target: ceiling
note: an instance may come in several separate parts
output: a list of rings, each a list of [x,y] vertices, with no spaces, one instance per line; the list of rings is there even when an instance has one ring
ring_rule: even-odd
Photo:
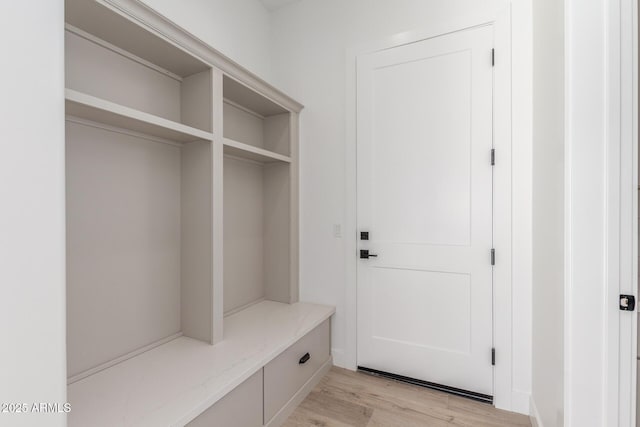
[[[287,5],[296,2],[300,0],[260,0],[266,8],[270,11],[274,11]]]

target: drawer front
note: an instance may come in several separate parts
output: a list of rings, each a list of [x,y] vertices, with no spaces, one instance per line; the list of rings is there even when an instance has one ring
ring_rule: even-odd
[[[187,427],[220,427],[224,426],[261,427],[263,423],[263,371],[261,369],[233,390],[223,398],[217,402],[188,424]]]
[[[264,367],[264,417],[265,425],[276,414],[330,357],[330,320],[327,320],[303,337]],[[305,363],[301,364],[301,360],[308,352],[310,357]]]

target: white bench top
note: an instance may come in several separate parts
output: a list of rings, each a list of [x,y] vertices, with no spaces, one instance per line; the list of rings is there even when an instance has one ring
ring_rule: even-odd
[[[214,346],[183,336],[72,384],[68,388],[68,399],[72,406],[68,421],[70,427],[183,426],[189,422],[240,384],[313,329],[335,313],[334,307],[306,303],[286,304],[269,301],[263,301],[224,319],[224,341]]]

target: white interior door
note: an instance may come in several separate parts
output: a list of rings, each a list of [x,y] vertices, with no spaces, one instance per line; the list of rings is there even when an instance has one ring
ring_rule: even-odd
[[[487,26],[450,34],[360,57],[357,64],[358,200],[358,229],[369,232],[369,240],[360,240],[359,247],[378,257],[358,260],[358,366],[364,367],[483,394],[493,395],[492,342],[492,144],[493,76],[492,62],[493,28]]]

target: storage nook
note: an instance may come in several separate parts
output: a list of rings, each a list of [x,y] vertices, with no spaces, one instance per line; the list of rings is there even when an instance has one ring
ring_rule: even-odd
[[[329,320],[334,308],[298,302],[298,202],[297,123],[301,105],[135,0],[66,0],[67,334],[67,364],[71,426],[130,425],[229,425],[225,420],[240,420],[242,426],[280,425],[331,365]]]
[[[265,299],[287,303],[297,301],[297,270],[292,267],[297,264],[295,223],[297,203],[293,198],[292,183],[296,178],[292,164],[291,149],[295,116],[277,104],[251,90],[229,77],[223,78],[224,171],[224,311],[228,314]]]
[[[183,334],[213,344],[213,256],[213,209],[212,114],[213,92],[211,67],[166,42],[155,41],[155,49],[147,49],[128,40],[125,50],[116,44],[128,29],[123,18],[99,14],[101,6],[85,1],[67,2],[66,51],[67,277],[68,373],[73,381],[135,353]]]

